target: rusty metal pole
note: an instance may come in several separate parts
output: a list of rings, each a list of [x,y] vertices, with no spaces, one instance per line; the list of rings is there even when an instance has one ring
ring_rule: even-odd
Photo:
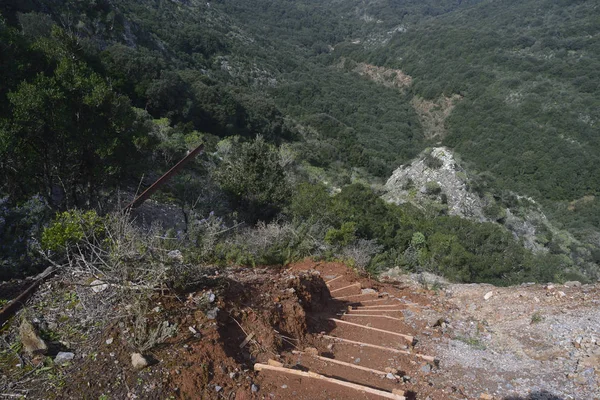
[[[200,144],[198,147],[193,150],[162,176],[154,183],[149,187],[140,195],[124,208],[124,212],[125,211],[135,208],[139,206],[146,200],[155,192],[159,189],[174,175],[182,169],[185,164],[186,164],[204,150],[204,144]]]
[[[46,270],[34,278],[34,282],[25,290],[22,293],[7,304],[0,310],[0,328],[25,305],[26,302],[29,298],[37,289],[44,280],[52,275],[57,271],[57,267],[48,267]]]

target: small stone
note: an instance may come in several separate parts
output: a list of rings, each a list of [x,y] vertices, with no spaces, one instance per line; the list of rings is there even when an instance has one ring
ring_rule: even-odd
[[[444,328],[447,322],[448,321],[444,318],[439,318],[433,325],[433,327],[440,327]]]
[[[44,340],[39,337],[36,330],[32,324],[27,320],[23,319],[21,324],[19,328],[19,333],[21,342],[23,346],[23,350],[27,353],[31,355],[40,354],[44,354],[47,352],[48,348]]]
[[[305,353],[315,356],[319,355],[319,353],[317,349],[313,347],[306,347],[304,350]]]
[[[210,292],[209,292],[207,297],[209,302],[211,303],[215,301],[216,297],[214,293]]]
[[[402,378],[404,382],[408,382],[411,381],[411,377],[408,375],[404,375]]]
[[[383,370],[387,373],[397,374],[398,372],[398,370],[394,368],[388,367],[387,367]]]
[[[557,294],[560,298],[567,296],[566,295],[564,292],[560,291],[558,291]]]
[[[167,257],[179,262],[183,262],[183,256],[180,250],[173,250],[167,253]]]
[[[487,292],[484,296],[484,300],[486,300],[490,299],[493,295],[493,291],[491,291]]]
[[[196,335],[198,333],[196,329],[192,326],[189,326],[188,329],[193,335]]]
[[[370,288],[366,288],[361,290],[361,294],[373,294],[377,293],[374,289]]]
[[[237,375],[237,373],[235,372],[230,372],[229,375],[230,379],[235,379]]]
[[[281,386],[282,389],[286,389],[289,387],[285,384]]]
[[[132,366],[136,369],[140,370],[148,366],[148,362],[144,356],[142,354],[138,353],[132,353],[131,358]]]
[[[216,319],[218,314],[219,308],[217,307],[214,308],[208,311],[207,312],[206,314],[207,318],[212,320]]]
[[[541,302],[540,301],[538,297],[534,297],[534,301],[537,303]]]
[[[255,393],[256,392],[258,392],[259,388],[257,385],[253,384],[251,386],[251,391]]]
[[[56,364],[61,365],[69,361],[73,360],[75,354],[71,352],[59,352],[56,356],[54,360],[55,365]]]
[[[90,283],[91,288],[94,293],[99,293],[104,291],[108,288],[108,284],[107,284],[100,280],[95,280]]]
[[[111,336],[110,338],[109,338],[104,342],[108,345],[112,344],[114,340]]]
[[[355,365],[356,364],[360,363],[361,359],[360,358],[356,358],[354,361]]]
[[[395,375],[391,373],[387,373],[386,376],[387,379],[394,380],[396,379]]]
[[[215,388],[216,392],[220,392],[222,389],[222,387],[218,385],[216,385]]]
[[[547,284],[545,287],[545,289],[549,291],[554,289],[556,287],[552,284]]]
[[[427,373],[431,372],[431,366],[430,364],[426,364],[422,366],[421,369],[422,372]]]
[[[482,393],[479,398],[482,400],[493,400],[493,396],[489,394],[485,393]]]

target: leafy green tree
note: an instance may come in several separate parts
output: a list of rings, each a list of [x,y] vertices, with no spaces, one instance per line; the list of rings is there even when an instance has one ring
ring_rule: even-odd
[[[302,182],[293,191],[287,213],[292,217],[302,221],[311,220],[320,220],[329,219],[328,216],[332,202],[332,198],[323,184],[313,184],[306,182]]]
[[[275,216],[289,200],[290,188],[288,184],[284,168],[280,164],[280,157],[276,147],[267,142],[259,135],[255,140],[236,144],[223,160],[216,172],[216,178],[222,188],[230,197],[233,202],[234,209],[238,210],[243,213],[246,218],[253,222],[259,220],[269,220]]]
[[[93,199],[101,185],[113,183],[123,175],[126,169],[140,160],[139,147],[147,141],[146,132],[138,122],[127,98],[113,91],[105,79],[93,71],[79,58],[80,52],[77,39],[54,26],[51,38],[40,39],[34,43],[34,49],[45,56],[45,65],[37,66],[39,72],[29,80],[22,82],[7,95],[12,116],[4,119],[0,125],[0,154],[2,171],[5,175],[9,193],[19,196],[37,192],[42,193],[49,203],[56,206],[64,200],[66,206],[81,205]],[[62,196],[57,196],[57,192],[62,192]]]
[[[325,242],[331,245],[341,247],[346,246],[356,240],[356,223],[352,222],[346,222],[338,229],[332,228],[328,230],[325,236]]]

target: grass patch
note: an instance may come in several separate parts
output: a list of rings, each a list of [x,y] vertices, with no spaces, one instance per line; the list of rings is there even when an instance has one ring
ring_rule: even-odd
[[[536,324],[542,322],[544,319],[543,315],[539,312],[536,312],[532,315],[530,324]]]
[[[486,348],[485,344],[478,338],[475,337],[458,335],[453,338],[456,340],[458,340],[466,344],[475,349],[480,350],[485,350]]]

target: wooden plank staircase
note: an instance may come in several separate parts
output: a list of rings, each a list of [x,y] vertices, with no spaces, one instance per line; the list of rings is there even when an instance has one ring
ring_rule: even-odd
[[[331,295],[330,301],[340,308],[334,316],[325,316],[320,318],[334,327],[330,332],[324,332],[317,336],[319,343],[317,347],[329,349],[325,352],[319,352],[316,347],[312,348],[294,350],[289,354],[280,355],[280,361],[270,360],[268,364],[256,363],[254,369],[265,374],[279,374],[301,380],[301,386],[310,391],[315,382],[325,385],[334,385],[344,389],[348,399],[360,398],[375,399],[383,398],[399,400],[407,399],[407,394],[403,388],[403,374],[408,371],[399,371],[393,367],[395,357],[405,358],[415,365],[427,363],[437,367],[439,363],[435,357],[415,352],[413,348],[417,340],[408,330],[403,318],[403,310],[419,308],[418,304],[407,302],[391,295],[373,290],[365,290],[359,282],[351,282],[349,276],[339,275],[330,278],[326,283]],[[299,394],[296,398],[330,398],[326,393],[321,397],[315,397],[315,393],[306,393],[306,397]]]

